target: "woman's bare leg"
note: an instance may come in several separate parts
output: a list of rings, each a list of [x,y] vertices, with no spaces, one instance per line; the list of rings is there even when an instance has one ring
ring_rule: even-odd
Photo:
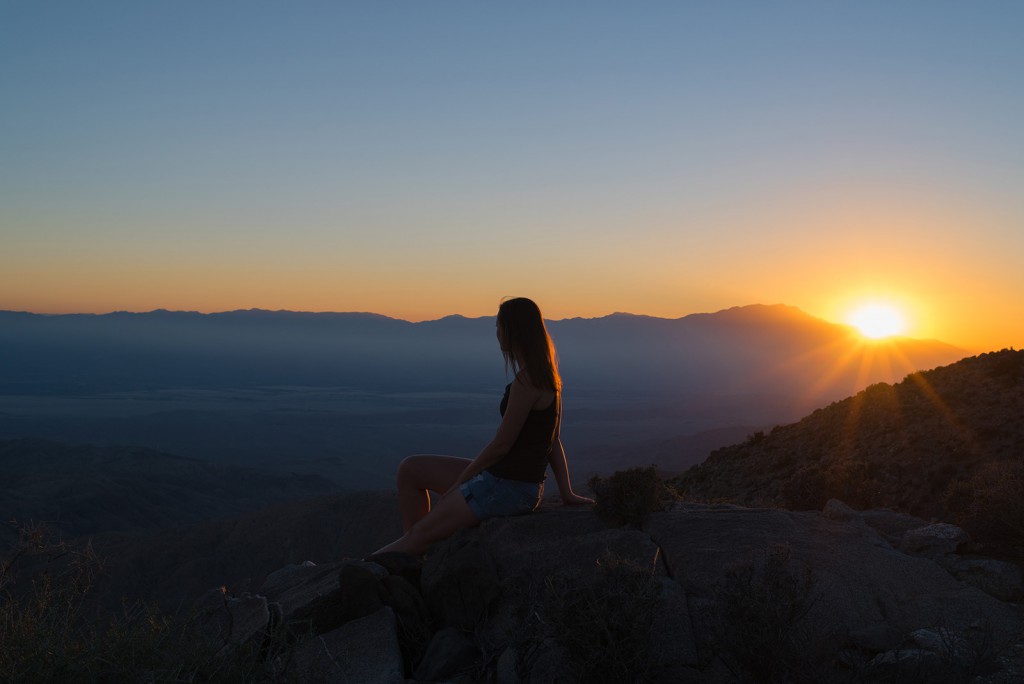
[[[457,530],[476,526],[480,522],[459,491],[455,490],[443,497],[427,515],[413,525],[401,538],[377,550],[373,555],[391,552],[399,552],[422,556],[431,545],[450,536]]]
[[[471,459],[437,455],[415,455],[405,458],[399,465],[396,477],[399,500],[400,513],[404,531],[408,532],[416,523],[425,518],[431,509],[428,491],[434,491],[443,494],[454,484],[458,477],[469,464]]]

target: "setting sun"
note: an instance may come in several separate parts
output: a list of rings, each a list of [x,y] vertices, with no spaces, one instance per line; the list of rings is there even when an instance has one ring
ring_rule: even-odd
[[[849,322],[858,329],[861,334],[868,338],[879,339],[895,335],[901,333],[905,327],[905,322],[901,313],[893,307],[886,305],[873,304],[864,306],[854,311],[849,318]]]

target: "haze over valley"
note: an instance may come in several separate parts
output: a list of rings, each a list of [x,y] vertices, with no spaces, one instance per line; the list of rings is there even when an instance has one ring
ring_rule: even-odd
[[[472,457],[491,438],[498,422],[497,402],[506,381],[491,319],[454,316],[418,324],[371,314],[320,314],[253,310],[211,314],[167,312],[48,316],[13,312],[0,312],[0,439],[41,438],[71,443],[139,446],[206,461],[275,469],[325,477],[341,490],[390,489],[398,460],[411,453],[444,453]],[[578,479],[638,464],[655,464],[668,472],[681,472],[718,447],[740,441],[754,431],[799,419],[814,409],[850,395],[872,383],[897,381],[912,371],[953,362],[966,352],[940,342],[898,338],[869,342],[851,328],[817,319],[793,307],[756,305],[674,319],[616,314],[600,318],[549,321],[549,328],[559,350],[565,384],[564,439]]]

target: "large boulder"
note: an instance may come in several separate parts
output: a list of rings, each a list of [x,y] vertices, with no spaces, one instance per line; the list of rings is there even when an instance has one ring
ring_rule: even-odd
[[[988,558],[967,558],[954,557],[945,559],[939,561],[954,577],[980,589],[991,596],[1006,602],[1018,602],[1024,600],[1024,574],[1018,565],[1011,563]]]
[[[284,616],[288,619],[297,612],[319,601],[339,588],[338,574],[341,568],[352,561],[346,561],[318,564],[307,561],[299,564],[291,564],[269,574],[259,590],[259,594],[267,597],[268,601],[279,605]],[[368,571],[384,574],[379,568],[372,566]]]
[[[207,592],[194,604],[195,618],[200,637],[207,643],[219,649],[245,644],[252,641],[260,642],[265,638],[270,620],[271,612],[265,597],[246,593],[239,596],[228,595],[221,589],[215,589]]]
[[[697,662],[684,589],[668,577],[659,549],[648,533],[634,529],[610,527],[590,510],[548,504],[532,515],[490,519],[474,529],[462,531],[432,548],[421,578],[424,596],[441,624],[474,632],[482,642],[481,660],[494,663],[501,670],[490,674],[506,681],[542,681],[550,675],[557,682],[572,673],[552,670],[552,662],[592,660],[599,656],[626,668],[630,643],[612,643],[633,640],[633,650],[650,652],[650,672],[679,670]]]
[[[982,623],[999,638],[1012,638],[1024,625],[1018,610],[953,577],[934,561],[900,552],[859,519],[831,520],[818,513],[705,505],[679,505],[670,511],[653,514],[649,526],[652,537],[662,550],[672,576],[688,594],[706,612],[720,607],[715,600],[723,578],[743,563],[756,563],[773,549],[786,548],[788,569],[796,578],[805,573],[807,591],[813,594],[807,602],[806,623],[811,631],[843,640],[883,623],[903,634],[939,626],[949,629],[970,629]]]

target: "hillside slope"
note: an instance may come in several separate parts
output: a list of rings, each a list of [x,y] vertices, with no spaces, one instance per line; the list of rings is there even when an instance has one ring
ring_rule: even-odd
[[[347,492],[282,503],[238,516],[166,528],[157,532],[103,533],[91,537],[93,545],[104,560],[104,571],[96,591],[108,608],[116,608],[124,598],[160,603],[168,609],[210,588],[224,584],[232,591],[252,591],[259,587],[268,573],[284,565],[309,560],[321,563],[348,557],[362,557],[402,534],[395,492]]]
[[[103,447],[88,445],[71,445],[39,439],[0,441],[0,499],[3,503],[3,520],[44,520],[68,537],[113,530],[134,531],[243,514],[275,503],[337,492],[338,487],[323,477],[211,463],[137,447]],[[12,533],[10,528],[0,528],[0,541]]]
[[[819,509],[830,498],[838,498],[857,508],[888,507],[927,518],[935,517],[965,522],[985,507],[978,497],[997,496],[1003,488],[1012,506],[1012,487],[1020,488],[1024,454],[1024,351],[1003,350],[964,359],[954,364],[910,375],[897,385],[875,384],[851,397],[818,410],[797,423],[774,428],[769,434],[756,433],[744,443],[720,449],[678,478],[676,484],[692,498],[730,500],[740,504],[776,506],[793,509]],[[1004,509],[1003,518],[1013,513]]]

